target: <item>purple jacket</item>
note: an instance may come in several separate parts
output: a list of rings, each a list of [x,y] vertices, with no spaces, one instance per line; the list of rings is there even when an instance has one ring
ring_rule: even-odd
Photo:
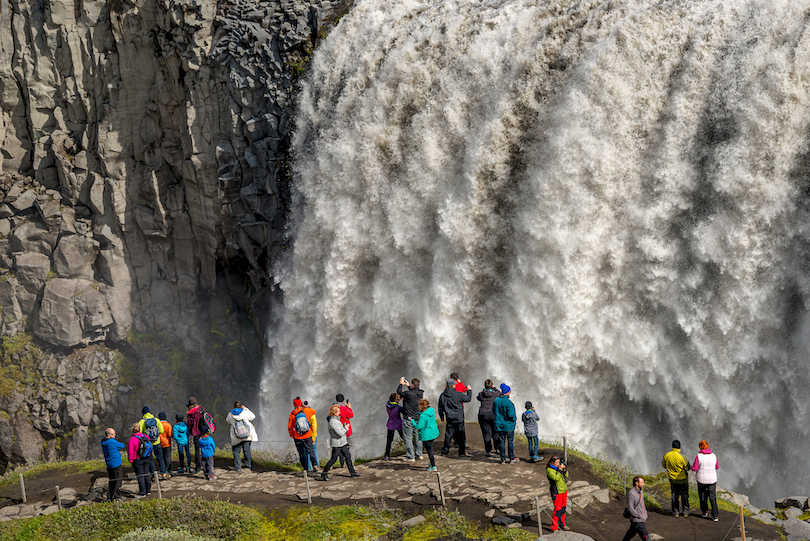
[[[401,406],[394,402],[387,402],[386,407],[389,418],[387,422],[387,430],[401,430],[402,428]]]

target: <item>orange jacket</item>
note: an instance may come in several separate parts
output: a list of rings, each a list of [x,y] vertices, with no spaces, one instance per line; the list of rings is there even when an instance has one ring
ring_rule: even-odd
[[[301,435],[295,428],[295,418],[298,413],[303,410],[308,421],[312,416],[316,414],[315,410],[305,407],[294,408],[289,416],[288,429],[290,436],[295,439],[301,440],[313,437],[312,436],[312,428],[306,433]]]
[[[160,420],[159,422],[162,423],[164,430],[159,436],[160,447],[164,448],[171,447],[172,425],[168,422],[164,420]]]

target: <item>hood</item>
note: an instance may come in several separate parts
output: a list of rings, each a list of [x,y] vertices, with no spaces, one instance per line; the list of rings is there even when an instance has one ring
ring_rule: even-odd
[[[143,419],[149,419],[156,418],[151,413],[147,413],[143,415]]]
[[[231,410],[231,414],[235,416],[241,415],[241,413],[245,410],[242,408],[235,408]]]
[[[712,452],[710,448],[706,448],[699,451],[699,453],[704,454],[711,454]]]

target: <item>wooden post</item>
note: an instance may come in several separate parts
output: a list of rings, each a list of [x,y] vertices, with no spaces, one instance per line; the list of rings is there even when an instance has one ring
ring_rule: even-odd
[[[541,512],[539,504],[539,497],[535,495],[534,502],[535,506],[536,516],[538,531],[538,537],[542,537],[542,529]]]
[[[308,473],[306,469],[303,470],[305,482],[307,494],[307,500],[308,504],[311,504],[312,502],[310,489],[308,477]]]
[[[60,493],[60,489],[59,486],[55,486],[56,493],[56,497],[58,510],[61,511],[62,509]]]
[[[444,506],[446,505],[445,498],[443,490],[443,486],[441,478],[441,474],[438,470],[437,472],[438,486],[439,490],[441,505]]]
[[[162,494],[160,484],[160,474],[157,472],[155,472],[155,481],[159,499],[162,499]]]
[[[564,461],[567,465],[568,460],[567,447],[567,440],[566,436],[563,436],[564,460]]]
[[[746,541],[745,529],[744,522],[744,514],[742,505],[740,505],[739,508],[740,528],[742,541]]]
[[[21,493],[22,503],[26,503],[27,500],[24,481],[23,474],[19,474],[19,480]]]

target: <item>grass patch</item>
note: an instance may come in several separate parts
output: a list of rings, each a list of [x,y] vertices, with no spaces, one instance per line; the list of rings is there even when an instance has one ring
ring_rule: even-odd
[[[267,521],[258,511],[243,506],[222,501],[208,501],[191,497],[147,500],[123,504],[107,502],[65,510],[51,515],[8,522],[0,533],[0,541],[25,541],[35,539],[45,541],[109,541],[147,524],[156,528],[175,530],[184,530],[193,535],[227,540],[263,539]]]
[[[4,487],[10,485],[19,483],[19,475],[23,473],[25,478],[35,477],[46,472],[60,471],[64,475],[68,475],[106,469],[105,460],[92,460],[90,461],[75,462],[69,461],[56,461],[38,464],[31,466],[23,466],[7,472],[0,477],[0,487]]]

